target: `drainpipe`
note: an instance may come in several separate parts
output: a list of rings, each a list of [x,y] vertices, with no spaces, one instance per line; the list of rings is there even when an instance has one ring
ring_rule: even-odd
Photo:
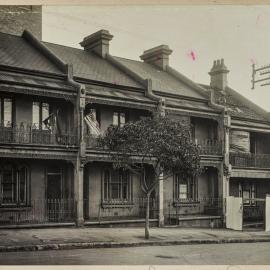
[[[209,105],[216,109],[220,110],[222,113],[221,117],[222,117],[221,121],[220,121],[222,125],[223,147],[224,159],[222,165],[220,169],[220,176],[222,179],[222,193],[223,203],[222,212],[224,219],[223,221],[225,225],[226,219],[226,201],[224,200],[228,195],[229,197],[229,186],[231,171],[231,165],[229,159],[229,152],[230,144],[229,139],[231,123],[231,118],[229,114],[226,106],[215,103],[214,96],[214,90],[210,90],[210,94]]]
[[[80,146],[85,145],[83,136],[84,134],[84,118],[85,100],[86,92],[85,85],[77,82],[73,79],[73,68],[72,64],[68,64],[67,67],[68,74],[67,78],[68,82],[69,83],[77,89],[77,95],[76,108],[78,112],[79,120],[80,118],[78,133],[79,140]],[[82,148],[80,152],[80,156],[85,156],[85,148]]]
[[[165,116],[165,109],[166,105],[165,102],[165,98],[163,97],[158,96],[153,93],[152,86],[152,79],[146,79],[144,82],[146,89],[145,96],[150,98],[150,99],[154,100],[158,102],[158,104],[157,108],[158,112],[161,116]]]
[[[67,81],[73,86],[77,89],[76,111],[76,122],[79,118],[78,138],[79,136],[79,152],[76,161],[74,165],[74,192],[76,204],[76,222],[77,226],[83,226],[84,222],[84,218],[83,209],[84,205],[83,200],[83,189],[84,169],[86,154],[86,145],[84,139],[84,120],[85,98],[86,92],[85,85],[81,84],[77,82],[73,79],[73,67],[70,63],[67,66]]]

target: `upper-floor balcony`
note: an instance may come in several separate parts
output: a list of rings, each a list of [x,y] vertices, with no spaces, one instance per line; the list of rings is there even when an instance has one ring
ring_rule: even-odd
[[[217,140],[206,139],[204,140],[196,141],[194,142],[198,145],[200,152],[201,155],[222,155],[222,142],[221,142]],[[85,138],[86,145],[88,149],[98,149],[97,137],[90,135],[86,135]]]
[[[55,129],[48,130],[43,127],[39,127],[35,125],[24,123],[23,122],[19,124],[0,125],[0,144],[13,144],[26,145],[24,144],[33,145],[56,146],[73,146],[77,145],[77,135],[73,133],[69,132],[59,132]]]
[[[206,139],[202,140],[198,140],[197,143],[197,144],[200,150],[200,154],[203,155],[222,155],[223,144],[222,141],[220,141],[213,139]]]
[[[270,169],[270,154],[256,154],[252,153],[236,152],[230,152],[230,162],[233,167],[246,168],[257,168]]]

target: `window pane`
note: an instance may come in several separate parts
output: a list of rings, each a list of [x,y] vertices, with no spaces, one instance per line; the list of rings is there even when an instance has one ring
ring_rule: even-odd
[[[250,197],[250,191],[248,190],[243,190],[243,199],[249,199]]]
[[[16,202],[16,190],[15,183],[12,171],[12,168],[7,168],[3,170],[2,178],[3,176],[2,183],[2,189],[3,203],[12,203]]]
[[[109,200],[109,189],[110,177],[110,173],[107,169],[107,171],[105,171],[104,176],[104,200]]]
[[[43,121],[49,117],[49,104],[47,103],[42,103],[42,127],[43,130],[48,129],[47,127],[43,122]]]
[[[12,121],[12,100],[7,98],[5,98],[4,101],[4,126],[7,127],[11,127]]]
[[[27,172],[26,168],[21,168],[23,169],[19,170],[18,174],[19,180],[19,202],[22,203],[26,203],[26,191],[27,185],[26,187],[27,183]]]
[[[180,184],[179,187],[179,199],[187,199],[187,184]]]
[[[38,102],[33,102],[32,109],[32,121],[33,127],[34,129],[38,129],[40,125],[40,112],[39,107],[40,109],[40,103]]]
[[[125,113],[120,113],[120,127],[124,126],[124,125],[126,121]]]
[[[120,199],[120,184],[118,183],[111,183],[111,199]]]
[[[118,120],[119,116],[118,112],[114,112],[113,117],[113,125],[119,126],[118,125]]]

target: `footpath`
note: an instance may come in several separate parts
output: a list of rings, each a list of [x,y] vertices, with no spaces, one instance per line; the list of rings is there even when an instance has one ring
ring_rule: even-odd
[[[181,228],[172,227],[160,228],[150,228],[150,240],[144,240],[144,228],[89,228],[85,227],[79,228],[49,228],[27,229],[0,229],[0,252],[29,251],[54,250],[89,248],[115,248],[139,246],[148,246],[200,244],[214,244],[237,243],[270,242],[270,232],[258,231],[234,231],[226,229]]]

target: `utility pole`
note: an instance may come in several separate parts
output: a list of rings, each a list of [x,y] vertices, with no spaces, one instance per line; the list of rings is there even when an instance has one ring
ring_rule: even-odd
[[[254,90],[255,88],[255,84],[260,83],[260,86],[265,86],[270,85],[270,64],[265,66],[260,66],[262,67],[255,68],[255,64],[252,64],[252,78],[251,83],[252,81],[252,85],[251,89]]]

